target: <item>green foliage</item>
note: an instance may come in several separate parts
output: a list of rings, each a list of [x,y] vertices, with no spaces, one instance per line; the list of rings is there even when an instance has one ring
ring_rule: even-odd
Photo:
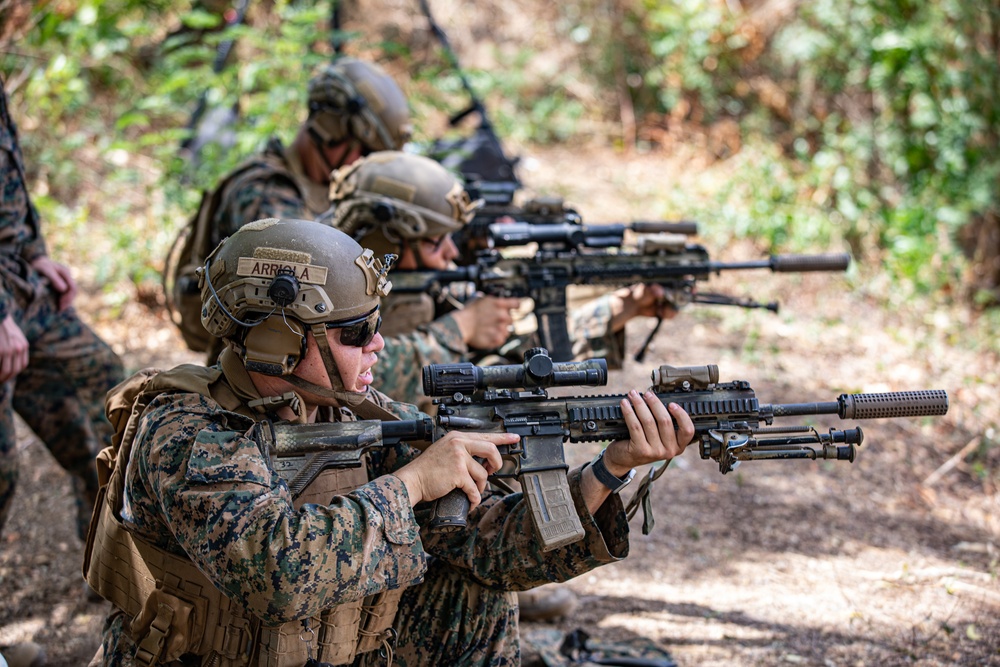
[[[271,134],[290,138],[304,113],[303,92],[311,71],[323,58],[330,4],[277,2],[270,9],[274,19],[262,26],[222,26],[218,15],[178,3],[119,0],[90,0],[74,7],[39,5],[33,18],[34,27],[17,40],[17,48],[0,57],[0,71],[8,83],[18,83],[11,102],[20,109],[22,142],[30,169],[37,170],[45,191],[32,193],[44,214],[46,227],[103,240],[75,250],[75,263],[97,267],[92,278],[99,285],[111,285],[124,279],[139,284],[157,281],[171,237],[196,207],[200,189],[210,188],[227,169],[256,150]],[[238,109],[238,115],[218,131],[229,143],[209,142],[194,161],[180,154],[180,143],[191,135],[187,125],[202,98],[208,111]],[[237,40],[227,66],[215,73],[212,63],[220,43]],[[100,201],[86,202],[78,198],[83,184],[96,185]],[[72,209],[61,209],[54,201],[77,202]]]
[[[802,112],[790,118],[789,129],[799,136],[811,136],[817,149],[805,151],[798,157],[812,167],[821,156],[838,161],[845,170],[845,177],[833,185],[847,235],[857,240],[869,240],[887,251],[887,267],[926,290],[955,283],[963,261],[952,240],[956,230],[968,222],[971,213],[996,213],[999,157],[996,151],[1000,80],[995,41],[1000,8],[948,0],[931,3],[914,3],[903,0],[826,0],[805,5],[800,15],[777,34],[767,66],[798,99]]]
[[[618,101],[609,98],[603,112],[614,119],[624,93],[638,118],[663,118],[706,126],[727,117],[739,121],[745,143],[764,148],[766,164],[745,165],[731,185],[715,193],[732,234],[762,236],[771,245],[817,243],[840,236],[859,254],[886,253],[886,268],[922,291],[956,287],[966,262],[953,240],[972,215],[997,216],[1000,169],[998,146],[1000,5],[952,0],[918,3],[907,0],[820,0],[799,4],[789,16],[733,11],[733,4],[700,0],[666,3],[643,0],[585,0],[562,7],[564,38],[582,43],[583,69],[602,91],[617,91]]]

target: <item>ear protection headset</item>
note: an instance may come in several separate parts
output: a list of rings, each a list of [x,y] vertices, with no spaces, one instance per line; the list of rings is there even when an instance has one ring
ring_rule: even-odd
[[[305,327],[297,320],[284,317],[284,308],[294,302],[299,295],[300,285],[292,270],[283,268],[277,272],[267,289],[267,295],[277,305],[269,314],[256,321],[241,321],[231,314],[219,298],[209,276],[208,261],[203,274],[214,299],[223,313],[230,319],[242,327],[243,334],[237,350],[247,370],[273,376],[290,376],[304,354],[306,347]],[[282,309],[280,313],[275,312],[278,308]]]
[[[268,295],[282,311],[281,314],[272,314],[255,326],[246,329],[242,347],[242,357],[247,370],[274,376],[290,375],[304,354],[306,346],[305,328],[296,320],[285,318],[283,309],[295,301],[299,292],[299,282],[291,269],[283,269],[278,271],[267,290]]]
[[[336,96],[343,99],[322,101],[314,100],[309,102],[309,124],[308,131],[313,140],[322,145],[328,147],[351,138],[368,148],[375,147],[377,137],[385,149],[396,149],[396,143],[382,121],[371,107],[366,97],[360,93],[352,80],[341,72],[329,67],[324,75],[336,81],[342,95]],[[340,131],[340,136],[332,132],[316,119],[317,115],[323,113],[342,116],[337,121]],[[328,88],[330,83],[324,83]]]

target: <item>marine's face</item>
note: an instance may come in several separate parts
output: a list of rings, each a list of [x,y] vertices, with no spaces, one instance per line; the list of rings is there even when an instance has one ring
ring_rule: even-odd
[[[397,267],[401,269],[415,269],[422,268],[434,270],[444,270],[449,268],[453,260],[458,257],[459,251],[451,236],[446,234],[438,237],[419,240],[419,263],[410,245],[404,245],[401,257],[397,263]]]
[[[357,141],[348,140],[331,146],[325,146],[320,149],[324,153],[327,165],[333,165],[333,169],[349,166],[355,162],[366,153],[365,148]],[[330,183],[330,171],[325,172],[326,178],[324,183]]]
[[[364,392],[373,381],[373,370],[378,358],[377,354],[386,346],[382,336],[379,332],[363,347],[350,346],[341,343],[341,329],[327,329],[326,335],[345,390],[351,392]],[[310,334],[306,352],[295,373],[304,379],[320,386],[331,388],[331,383],[326,372],[318,346]]]

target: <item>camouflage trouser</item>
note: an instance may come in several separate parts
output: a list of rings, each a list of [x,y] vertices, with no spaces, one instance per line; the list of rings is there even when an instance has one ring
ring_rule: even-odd
[[[44,443],[61,466],[72,475],[77,505],[77,530],[82,539],[86,539],[86,530],[98,488],[94,458],[103,447],[110,444],[111,426],[104,414],[105,394],[125,377],[121,360],[77,315],[73,308],[58,313],[56,297],[43,287],[39,296],[27,303],[15,298],[11,314],[22,330],[30,345],[28,366],[14,379],[0,386],[0,531],[5,523],[18,477],[14,411],[18,414]]]
[[[398,636],[393,664],[402,667],[420,667],[426,665],[461,665],[465,667],[512,667],[520,664],[516,594],[485,589],[474,582],[467,576],[432,558],[423,584],[406,589],[400,603],[394,626]],[[358,663],[367,667],[386,664],[385,659],[374,652],[365,655]]]

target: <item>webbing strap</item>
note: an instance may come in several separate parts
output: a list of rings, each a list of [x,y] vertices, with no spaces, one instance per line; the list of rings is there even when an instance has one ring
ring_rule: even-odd
[[[157,606],[157,612],[148,632],[139,644],[135,657],[137,663],[146,667],[150,667],[155,664],[159,664],[159,659],[163,651],[174,615],[173,609],[168,604],[160,603]]]

